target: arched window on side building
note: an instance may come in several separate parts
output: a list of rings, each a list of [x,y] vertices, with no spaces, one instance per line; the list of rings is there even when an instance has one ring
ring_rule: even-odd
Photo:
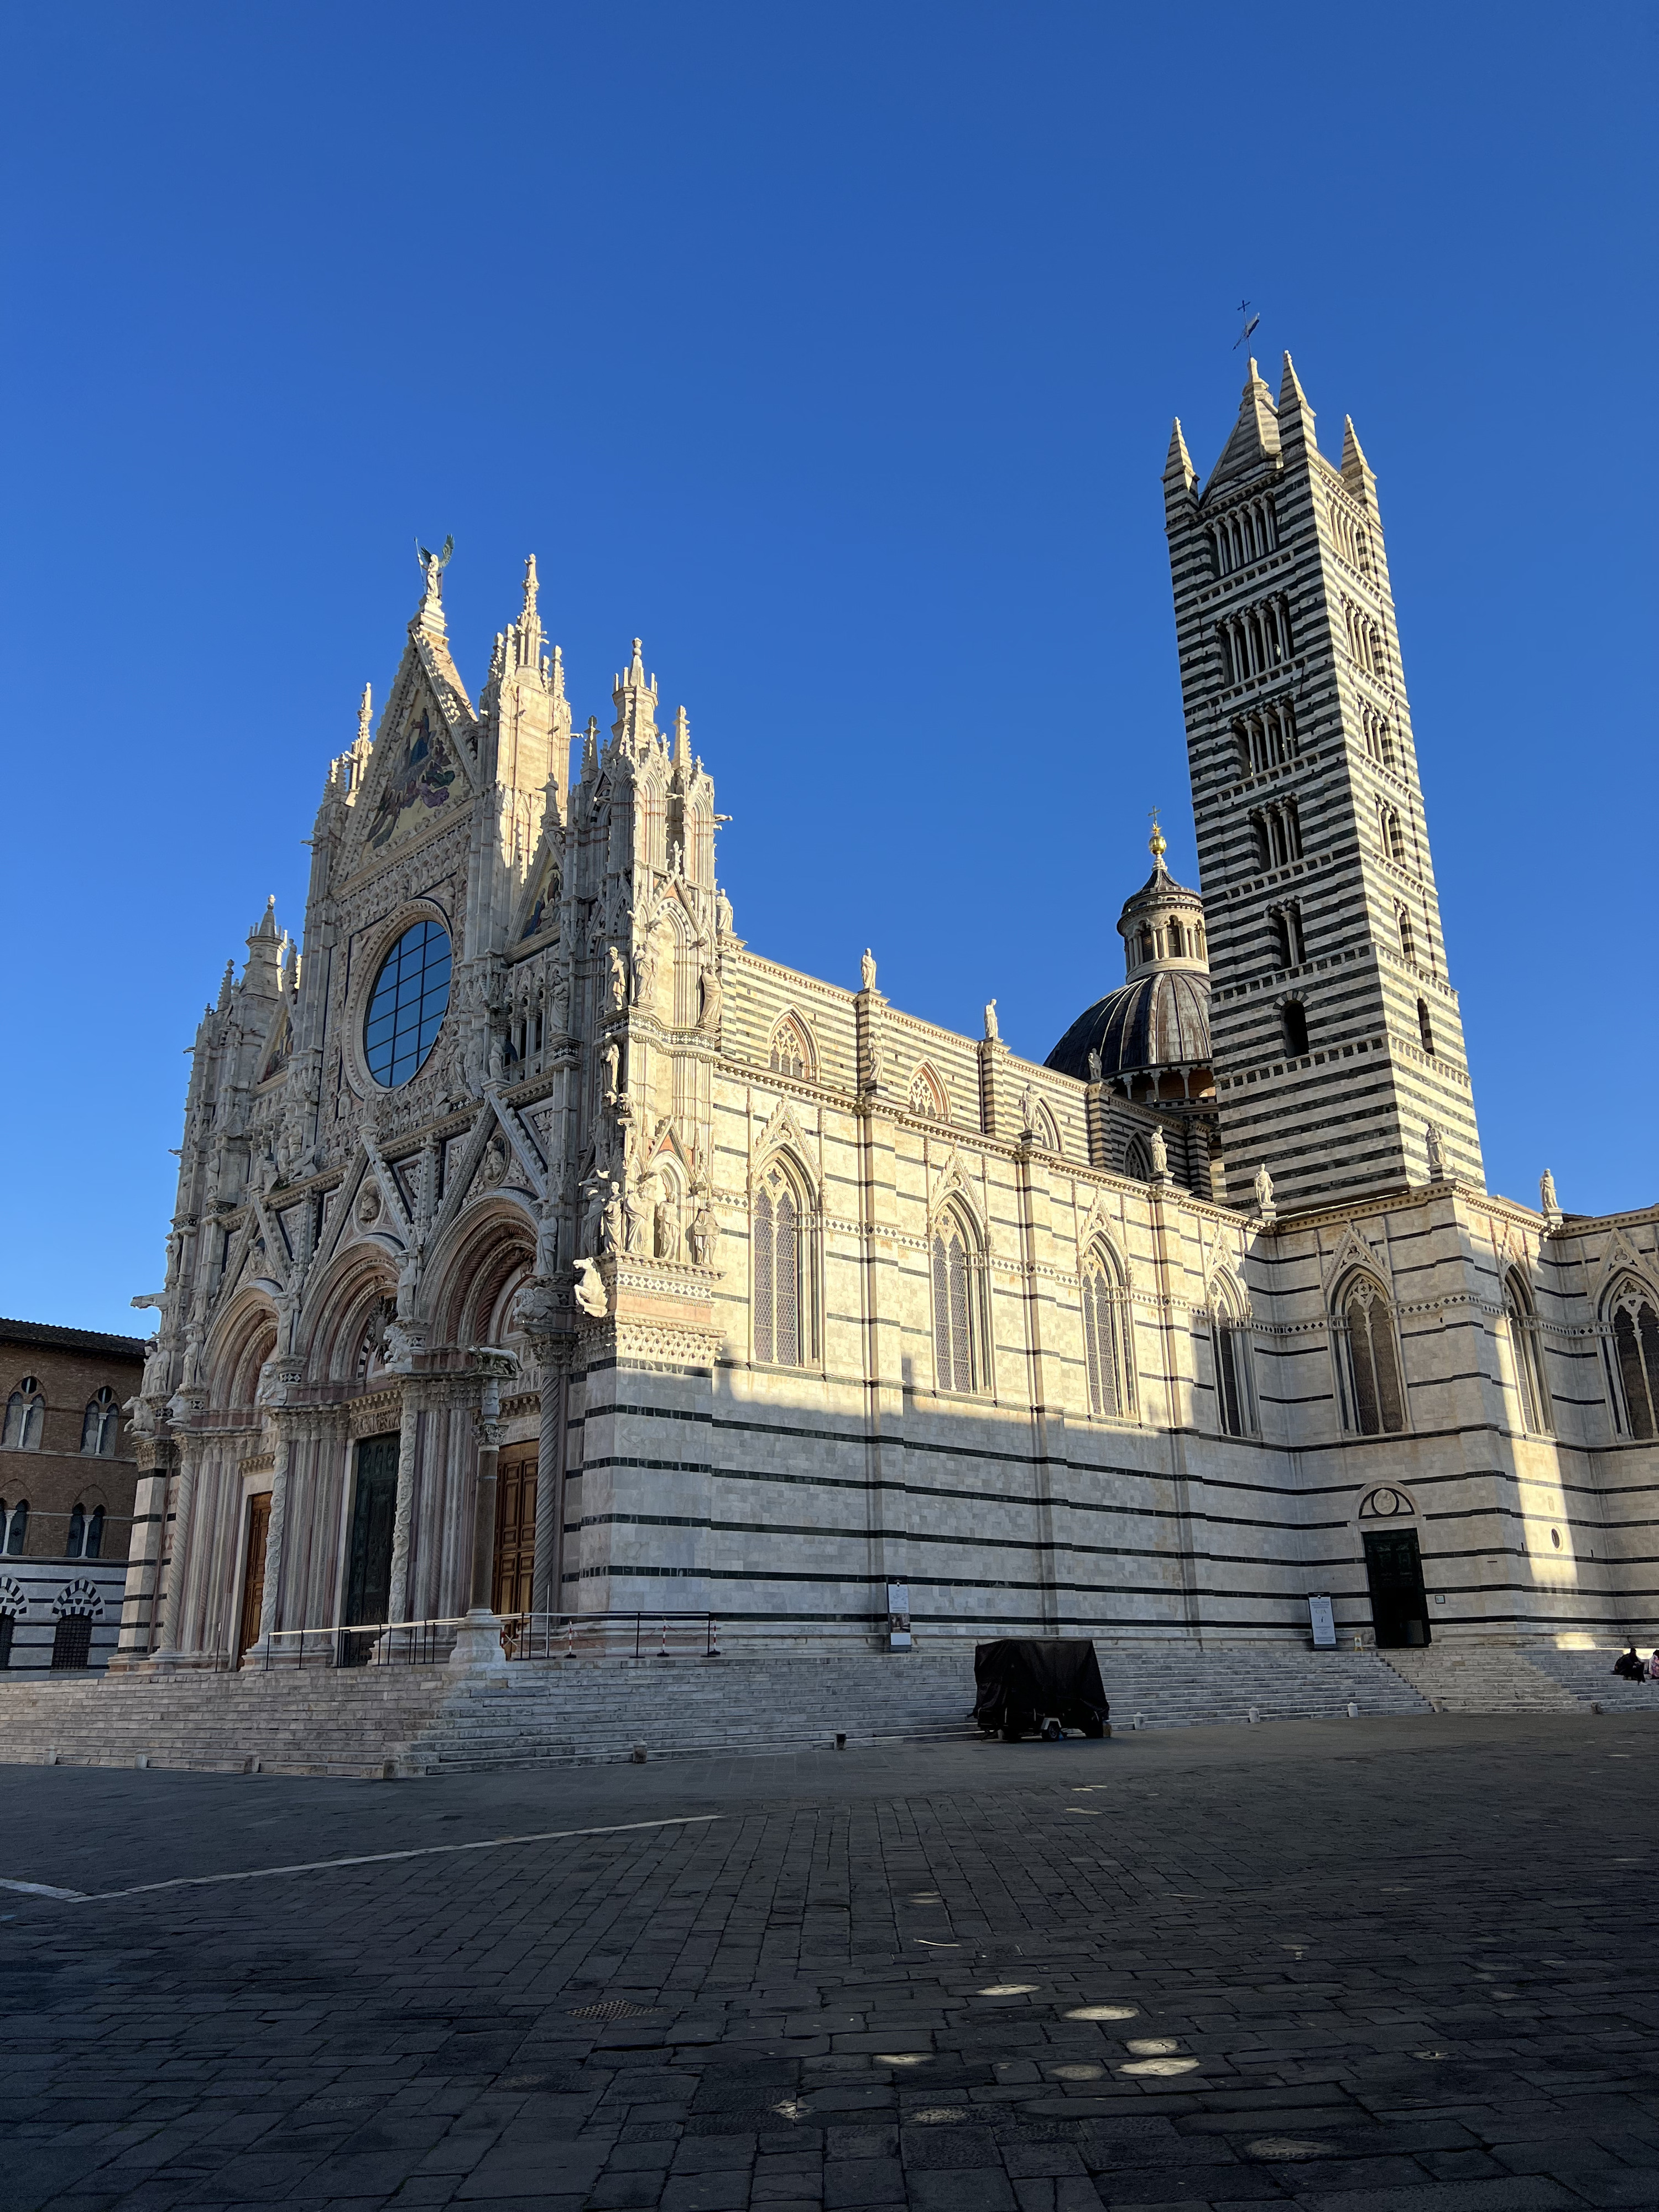
[[[84,1411],[81,1449],[82,1454],[111,1456],[116,1452],[119,1423],[119,1407],[113,1389],[105,1385],[96,1392]]]
[[[1133,1410],[1132,1335],[1125,1280],[1117,1260],[1101,1241],[1090,1246],[1085,1262],[1082,1285],[1084,1328],[1091,1412],[1097,1417],[1123,1417]]]
[[[1537,1434],[1552,1432],[1551,1402],[1535,1313],[1528,1286],[1518,1268],[1511,1268],[1504,1279],[1504,1304],[1523,1425]]]
[[[44,1401],[38,1381],[32,1376],[26,1376],[9,1395],[0,1441],[5,1448],[15,1449],[40,1449],[41,1443],[44,1413]]]

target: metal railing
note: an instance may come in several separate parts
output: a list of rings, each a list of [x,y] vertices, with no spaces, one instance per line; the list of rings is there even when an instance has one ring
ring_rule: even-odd
[[[549,1659],[628,1656],[637,1657],[720,1656],[720,1624],[713,1613],[691,1611],[654,1611],[520,1613],[502,1619],[502,1648],[508,1660]]]
[[[463,1620],[456,1618],[392,1623],[337,1624],[328,1626],[272,1632],[259,1655],[260,1670],[311,1666],[342,1668],[431,1665],[447,1662]]]

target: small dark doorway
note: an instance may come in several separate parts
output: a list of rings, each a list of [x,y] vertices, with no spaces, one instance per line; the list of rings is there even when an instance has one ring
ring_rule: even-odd
[[[52,1670],[82,1670],[88,1668],[92,1622],[90,1615],[77,1613],[61,1616],[56,1625],[50,1664]]]
[[[343,1623],[385,1623],[390,1595],[391,1565],[398,1480],[398,1436],[393,1433],[364,1439],[357,1446],[356,1479],[349,1547]],[[366,1665],[378,1638],[374,1636],[342,1636],[339,1664]]]
[[[1376,1645],[1382,1650],[1426,1645],[1431,1640],[1426,1600],[1416,1532],[1409,1530],[1365,1533],[1364,1543]]]
[[[532,1603],[537,1497],[538,1449],[534,1446],[502,1452],[498,1467],[495,1542],[491,1609],[501,1616],[530,1612]]]
[[[263,1606],[266,1553],[272,1498],[269,1492],[256,1494],[249,1498],[242,1602],[239,1626],[236,1659],[239,1664],[244,1654],[258,1639]]]

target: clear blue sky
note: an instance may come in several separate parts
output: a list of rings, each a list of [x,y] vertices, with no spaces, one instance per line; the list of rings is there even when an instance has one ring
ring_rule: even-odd
[[[636,631],[734,816],[720,856],[742,935],[771,957],[852,984],[866,941],[897,1003],[971,1031],[992,994],[1014,1048],[1036,1057],[1121,970],[1115,915],[1146,870],[1146,810],[1162,805],[1177,872],[1195,881],[1158,480],[1174,414],[1206,470],[1237,409],[1236,301],[1252,299],[1272,382],[1288,345],[1333,452],[1352,411],[1379,480],[1454,979],[1461,988],[1491,1185],[1530,1201],[1547,1163],[1571,1210],[1631,1207],[1655,1198],[1653,11],[1632,6],[1297,7],[913,4],[75,6],[9,12],[3,51],[3,588],[10,830],[0,882],[9,993],[0,1312],[105,1328],[145,1328],[127,1298],[159,1283],[192,1029],[270,893],[298,930],[314,805],[366,678],[384,693],[418,592],[412,539],[457,538],[447,590],[459,663],[475,691],[532,549],[579,718],[599,713]]]

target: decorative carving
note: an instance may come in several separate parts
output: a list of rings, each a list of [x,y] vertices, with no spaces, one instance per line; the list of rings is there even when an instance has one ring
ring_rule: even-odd
[[[1425,1147],[1429,1176],[1432,1182],[1438,1183],[1449,1179],[1449,1163],[1443,1133],[1438,1125],[1430,1122],[1425,1127]]]
[[[609,1310],[607,1295],[594,1260],[582,1257],[576,1263],[577,1274],[574,1290],[575,1303],[581,1311],[595,1318],[603,1318]]]
[[[1261,1164],[1253,1180],[1253,1189],[1258,1214],[1265,1219],[1272,1217],[1275,1212],[1273,1182],[1264,1164]]]
[[[1553,1229],[1559,1226],[1564,1218],[1559,1202],[1553,1173],[1547,1168],[1540,1179],[1540,1206],[1547,1224]]]
[[[1171,1181],[1167,1147],[1163,1129],[1154,1124],[1149,1137],[1148,1150],[1152,1180],[1158,1182]]]
[[[628,980],[627,965],[620,948],[613,943],[609,949],[610,993],[611,1005],[614,1010],[621,1012],[627,1004]]]
[[[984,1005],[984,1039],[988,1042],[1000,1041],[1000,1032],[997,1013],[997,1000],[994,998]]]
[[[860,967],[862,989],[867,992],[875,990],[877,980],[877,963],[872,951],[867,946],[861,954]]]

